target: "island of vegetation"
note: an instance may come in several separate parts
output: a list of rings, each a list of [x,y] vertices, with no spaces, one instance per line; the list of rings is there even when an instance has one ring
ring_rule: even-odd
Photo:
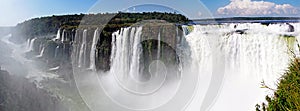
[[[266,96],[265,100],[266,98],[267,103],[257,104],[256,107],[256,111],[299,111],[300,109],[300,60],[299,58],[295,58],[290,65],[287,70],[284,74],[279,80],[279,82],[277,88],[278,89],[271,88],[266,85],[263,82],[262,84],[263,88],[266,88],[275,92],[273,93],[275,94]]]

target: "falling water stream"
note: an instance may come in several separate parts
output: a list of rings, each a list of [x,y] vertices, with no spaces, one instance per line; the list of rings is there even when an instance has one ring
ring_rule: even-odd
[[[186,63],[183,68],[182,75],[189,73],[199,75],[198,84],[195,90],[194,96],[186,110],[194,111],[199,110],[204,107],[209,107],[213,110],[253,110],[256,104],[264,101],[263,98],[268,94],[272,93],[266,89],[259,88],[263,81],[271,87],[276,88],[276,83],[287,67],[292,56],[290,51],[297,49],[294,42],[298,32],[288,32],[288,25],[284,24],[270,24],[269,26],[256,23],[245,23],[243,24],[204,25],[194,25],[192,31],[189,29],[183,29],[185,34],[185,41],[180,42],[181,49],[187,51],[178,55],[187,56],[182,58],[181,62]],[[136,43],[141,42],[136,34],[142,29],[137,28],[124,28],[113,34],[112,58],[112,63],[110,75],[101,79],[104,89],[109,91],[108,95],[113,99],[123,105],[131,108],[135,108],[139,109],[139,103],[142,102],[143,107],[149,106],[154,107],[174,97],[170,92],[166,95],[162,95],[158,92],[147,98],[149,95],[142,97],[144,99],[137,99],[131,103],[126,102],[126,98],[132,98],[128,92],[136,94],[148,94],[152,91],[157,91],[151,87],[158,87],[162,79],[169,76],[163,75],[153,79],[155,81],[145,82],[150,84],[142,84],[133,81],[139,81],[140,69],[139,62],[141,46]],[[220,89],[213,103],[208,106],[203,105],[206,100],[207,92],[211,86],[210,81],[214,79],[213,71],[219,68],[218,63],[213,60],[216,56],[224,59],[224,78],[220,79],[221,83]],[[176,82],[166,82],[170,85],[163,83],[158,91],[167,92],[171,90],[176,91],[171,87],[177,87]],[[111,86],[106,86],[106,84],[113,84],[114,78],[121,88],[121,89]],[[155,103],[151,103],[151,99],[155,99]],[[160,52],[156,55],[159,59]],[[160,51],[160,43],[157,50]],[[160,40],[160,33],[157,38]],[[164,82],[170,79],[166,78]],[[125,92],[121,90],[125,88]]]
[[[94,33],[92,45],[90,53],[90,64],[89,68],[94,71],[96,71],[96,53],[95,49],[96,51],[96,47],[100,37],[100,33],[98,28],[97,28]]]
[[[87,30],[84,30],[82,38],[82,41],[79,53],[79,61],[78,59],[79,63],[79,67],[85,67],[86,66],[86,62],[87,50]]]
[[[74,62],[73,66],[88,70],[80,70],[80,75],[75,74],[75,79],[78,78],[78,87],[84,87],[85,90],[80,92],[80,94],[90,94],[82,99],[87,100],[99,100],[89,104],[91,109],[100,106],[109,109],[117,110],[124,108],[127,110],[137,109],[144,110],[153,110],[156,108],[178,110],[184,106],[186,111],[195,111],[209,109],[214,111],[227,110],[241,111],[246,110],[253,110],[256,104],[264,101],[264,97],[273,92],[260,88],[262,80],[271,87],[276,88],[276,82],[285,71],[293,55],[292,50],[298,55],[296,39],[299,41],[300,24],[292,24],[295,28],[295,32],[289,32],[288,25],[284,24],[276,24],[264,25],[257,23],[247,23],[237,24],[229,23],[231,24],[213,25],[203,25],[183,26],[183,35],[178,35],[178,29],[176,34],[177,39],[176,52],[180,60],[179,66],[180,74],[171,74],[167,70],[168,67],[160,60],[165,50],[162,43],[158,42],[157,46],[156,60],[151,61],[147,69],[150,74],[144,74],[143,71],[145,67],[141,65],[142,54],[144,49],[141,43],[144,29],[142,26],[123,28],[112,34],[110,65],[110,70],[107,72],[101,72],[96,76],[100,78],[93,78],[96,73],[96,56],[97,44],[101,37],[99,29],[95,29],[91,44],[89,43],[88,30],[80,31],[76,30],[75,39],[77,45],[73,50]],[[24,66],[28,73],[27,78],[33,78],[34,81],[40,81],[46,77],[53,78],[58,76],[46,73],[31,65],[34,61],[26,59],[22,55],[24,52],[21,47],[27,45],[29,51],[33,51],[36,38],[27,40],[27,44],[17,45],[8,40],[10,36],[6,36],[0,40],[12,49],[11,57]],[[220,84],[214,98],[207,98],[207,94],[212,86],[211,81],[216,79],[215,71],[221,73],[218,80]],[[68,38],[65,30],[59,29],[55,40],[66,42]],[[163,39],[162,31],[158,31],[156,35],[159,42]],[[60,46],[56,46],[54,57],[58,57]],[[100,85],[98,90],[89,85],[90,82]],[[42,49],[37,57],[43,57],[45,52],[45,46]],[[188,100],[176,101],[178,96]],[[9,71],[13,71],[8,66],[2,66]],[[118,107],[106,104],[110,103],[118,104]],[[173,104],[178,104],[178,106],[168,107],[164,107]],[[210,99],[211,104],[204,104]],[[180,106],[181,102],[188,105]],[[217,71],[220,67],[225,69],[223,70]],[[90,50],[89,58],[88,55],[88,50]]]

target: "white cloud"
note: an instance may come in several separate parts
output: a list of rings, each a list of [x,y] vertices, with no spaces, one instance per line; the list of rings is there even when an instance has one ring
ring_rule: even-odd
[[[224,7],[219,8],[217,11],[218,14],[223,15],[232,15],[247,16],[251,16],[268,15],[295,15],[300,14],[300,12],[299,8],[297,8],[289,4],[276,4],[271,2],[261,1],[243,0],[231,0],[231,3]]]

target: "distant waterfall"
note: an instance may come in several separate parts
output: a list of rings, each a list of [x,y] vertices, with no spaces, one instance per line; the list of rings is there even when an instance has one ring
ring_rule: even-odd
[[[63,29],[59,29],[57,32],[56,38],[52,40],[61,40],[61,30]]]
[[[30,49],[30,45],[31,39],[27,39],[26,48],[29,49]]]
[[[31,38],[29,45],[29,51],[35,50],[34,49],[34,45],[36,38],[32,39]]]
[[[91,70],[96,71],[96,63],[95,65],[96,59],[96,48],[98,41],[100,37],[99,29],[97,28],[94,33],[93,42],[91,47],[90,56],[90,67],[89,65],[90,69],[93,69]]]
[[[61,39],[60,37],[61,41],[62,42],[68,41],[67,40],[66,30],[64,29],[61,35]]]
[[[56,45],[55,51],[54,58],[57,58],[59,54],[59,48],[61,47],[57,46]]]
[[[75,35],[73,43],[73,55],[72,53],[73,58],[72,56],[74,62],[72,63],[77,66],[78,66],[80,52],[81,46],[80,42],[80,38],[82,34],[80,32],[78,28],[75,32]]]
[[[40,58],[38,57],[43,57],[45,51],[45,47],[43,47],[39,55],[35,56],[37,57]]]
[[[87,54],[86,56],[87,52],[87,30],[84,30],[83,32],[82,41],[79,53],[78,67],[82,67],[85,68],[86,66],[86,58]]]
[[[161,35],[159,31],[158,38],[158,47],[157,45],[158,49],[157,52],[158,50],[157,55],[157,59],[159,60],[160,59],[161,49]]]

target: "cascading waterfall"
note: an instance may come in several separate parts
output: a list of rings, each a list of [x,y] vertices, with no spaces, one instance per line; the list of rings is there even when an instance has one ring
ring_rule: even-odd
[[[138,28],[127,28],[121,29],[120,33],[119,31],[113,34],[112,47],[112,51],[111,62],[112,60],[111,70],[110,70],[112,74],[116,74],[118,75],[120,80],[122,81],[128,79],[130,76],[137,77],[140,72],[139,69],[139,61],[141,50],[141,46],[139,45],[140,41],[140,36],[142,28],[140,27]]]
[[[78,67],[86,67],[86,58],[87,44],[87,30],[84,30],[83,32],[82,41],[79,53]]]
[[[79,60],[80,50],[81,46],[79,41],[80,39],[78,38],[82,37],[79,35],[81,35],[79,30],[78,28],[75,32],[75,35],[73,43],[73,50],[74,48],[73,53],[72,55],[74,59],[74,63],[72,64],[77,65],[78,65]]]
[[[31,38],[29,45],[30,43],[29,47],[29,51],[35,50],[34,49],[34,45],[36,38],[32,39]]]
[[[96,71],[96,63],[95,65],[96,61],[96,47],[100,37],[99,29],[97,28],[94,33],[93,41],[90,53],[90,64],[89,68],[93,70],[94,71]]]
[[[290,30],[288,24],[276,24],[264,25],[257,23],[228,23],[217,25],[203,25],[183,26],[183,35],[179,35],[179,30],[176,30],[177,47],[176,52],[180,59],[180,70],[183,76],[187,76],[190,80],[195,75],[199,75],[196,88],[193,93],[192,99],[189,105],[184,109],[187,111],[193,111],[206,110],[209,106],[205,106],[207,93],[210,89],[210,83],[216,75],[212,74],[222,66],[224,69],[224,74],[220,80],[220,89],[216,91],[216,98],[207,98],[213,100],[209,110],[250,110],[254,109],[256,104],[264,100],[266,93],[266,89],[260,89],[262,80],[271,87],[276,87],[275,82],[284,72],[292,55],[290,50],[297,50],[296,43],[296,37],[299,42],[299,32]],[[143,47],[141,43],[143,34],[143,27],[128,27],[120,30],[112,34],[111,60],[110,69],[107,73],[100,76],[100,82],[107,95],[112,99],[123,105],[134,109],[155,107],[164,103],[172,98],[172,93],[176,92],[176,86],[175,82],[179,82],[175,80],[170,82],[169,75],[166,77],[162,75],[156,75],[148,80],[144,79],[142,72],[143,68],[141,61],[143,57]],[[77,53],[75,50],[75,57],[79,67],[86,67],[86,59],[87,37],[87,30],[85,30],[79,35],[76,30],[75,40],[81,41],[77,47]],[[158,60],[163,58],[165,45],[160,42],[165,39],[164,31],[158,31],[157,38],[158,42],[157,47],[157,53],[151,56]],[[93,43],[91,48],[89,69],[95,69],[95,52],[99,34],[97,29],[94,33]],[[157,71],[163,68],[159,62],[155,62],[154,67]],[[154,88],[160,86],[160,79],[157,78],[165,79],[165,82],[159,90]],[[220,58],[225,60],[223,61],[214,61],[215,58]],[[297,28],[300,27],[299,24],[291,24]],[[224,62],[224,66],[216,65],[222,62]],[[134,98],[129,104],[128,98]],[[131,95],[139,95],[135,98]]]
[[[37,57],[40,58],[38,57],[43,57],[45,49],[45,47],[43,47],[39,55],[35,56]]]
[[[213,52],[209,46],[209,39],[216,36],[220,38],[217,41],[221,50],[224,54],[225,64],[225,80],[223,83],[222,89],[212,109],[213,110],[252,110],[255,105],[256,104],[263,100],[264,96],[266,95],[265,90],[260,88],[260,83],[263,81],[272,87],[276,87],[275,82],[284,72],[288,65],[290,58],[287,42],[284,36],[286,33],[288,26],[277,24],[266,26],[258,23],[256,24],[245,23],[247,24],[235,24],[213,25],[195,25],[193,31],[185,37],[191,49],[192,57],[192,61],[198,61],[199,70],[206,70],[202,66],[207,64],[206,59],[210,57],[210,52]],[[201,98],[194,98],[192,105],[196,106],[202,101]],[[199,89],[195,95],[203,94]],[[239,103],[242,97],[243,103]],[[195,108],[190,108],[190,110],[195,110]],[[228,104],[229,100],[231,104]]]
[[[39,53],[42,52],[43,48],[44,48],[44,44],[39,44],[39,48],[38,51]]]
[[[295,37],[296,42],[294,43],[297,43],[297,44],[294,44],[296,48],[295,50],[294,48],[294,52],[297,57],[300,57],[300,51],[299,53],[300,50],[296,50],[300,48],[300,47],[297,46],[299,45],[296,45],[299,44],[300,40],[300,36],[299,32],[300,34],[299,30],[296,29],[299,29],[300,25],[300,23],[293,23],[290,25],[293,25],[295,30],[296,36],[295,34],[296,38]]]
[[[130,27],[124,28],[112,34],[112,43],[111,64],[111,68],[109,72],[100,77],[100,79],[103,89],[107,91],[109,96],[116,101],[131,108],[136,109],[146,108],[146,109],[159,106],[159,105],[167,103],[176,93],[176,91],[178,84],[179,77],[176,73],[172,73],[167,71],[167,65],[162,62],[162,60],[155,60],[157,59],[161,59],[161,39],[160,28],[157,28],[157,32],[155,37],[149,41],[144,39],[142,35],[143,29],[143,25],[138,27]],[[153,47],[153,56],[151,53],[147,56],[154,57],[148,61],[144,58],[142,59],[144,52],[142,42],[149,43],[154,43],[158,45]],[[128,103],[126,100],[131,98],[135,98],[132,102],[133,104]],[[140,66],[148,64],[146,63],[149,62],[148,66]],[[159,42],[155,41],[159,39]],[[138,96],[136,99],[134,96]],[[146,69],[147,72],[143,71]]]
[[[161,35],[159,31],[158,38],[158,48],[157,52],[158,50],[157,55],[157,59],[159,60],[160,59],[161,47]]]
[[[59,46],[56,46],[55,51],[54,58],[57,58],[58,56],[59,50]]]
[[[3,46],[4,43],[6,47],[2,47],[2,51],[2,55],[7,56],[5,61],[1,56],[2,60],[1,63],[1,67],[5,66],[5,70],[7,70],[9,75],[4,74],[1,68],[1,78],[4,77],[9,81],[1,81],[2,83],[8,86],[0,89],[8,93],[0,96],[8,96],[4,98],[13,98],[13,103],[5,103],[1,110],[66,110],[65,106],[63,106],[61,100],[57,97],[63,97],[58,94],[47,88],[44,84],[51,85],[55,86],[52,84],[59,85],[55,82],[50,82],[47,80],[59,80],[58,75],[44,71],[44,67],[37,59],[24,57],[25,54],[31,54],[32,51],[37,52],[41,52],[35,57],[41,57],[45,54],[46,50],[45,46],[40,45],[41,37],[36,42],[37,38],[28,39],[28,49],[24,50],[24,44],[16,44],[8,40],[12,37],[12,33],[9,36],[1,38],[1,42],[0,45]],[[18,107],[14,108],[16,106],[27,106],[29,101],[31,105],[30,107]],[[22,95],[22,97],[14,97],[17,95]],[[39,45],[42,48],[43,49],[38,49]],[[30,55],[30,56],[34,57],[34,55]],[[55,70],[54,68],[49,70]],[[7,104],[8,108],[6,108]],[[10,106],[13,108],[9,108]]]
[[[66,36],[67,38],[66,31],[65,29],[64,29],[61,35],[61,39],[60,37],[61,41],[61,42],[65,42],[67,40]],[[59,39],[58,38],[58,40],[59,40]]]
[[[59,29],[57,32],[56,38],[52,39],[55,40],[60,40],[61,38],[61,30],[63,29]]]
[[[179,49],[182,51],[179,54],[184,65],[183,68],[183,74],[186,74],[199,75],[197,86],[194,93],[193,99],[190,104],[186,109],[186,111],[197,111],[201,110],[199,104],[201,105],[202,102],[204,98],[206,92],[208,88],[208,83],[209,83],[211,79],[212,67],[212,50],[208,41],[209,38],[212,39],[210,36],[206,35],[205,34],[201,28],[201,26],[193,26],[195,31],[189,32],[185,26],[184,25],[183,30],[184,37],[180,41]]]
[[[30,49],[30,47],[31,39],[27,39],[26,48],[29,49]]]

